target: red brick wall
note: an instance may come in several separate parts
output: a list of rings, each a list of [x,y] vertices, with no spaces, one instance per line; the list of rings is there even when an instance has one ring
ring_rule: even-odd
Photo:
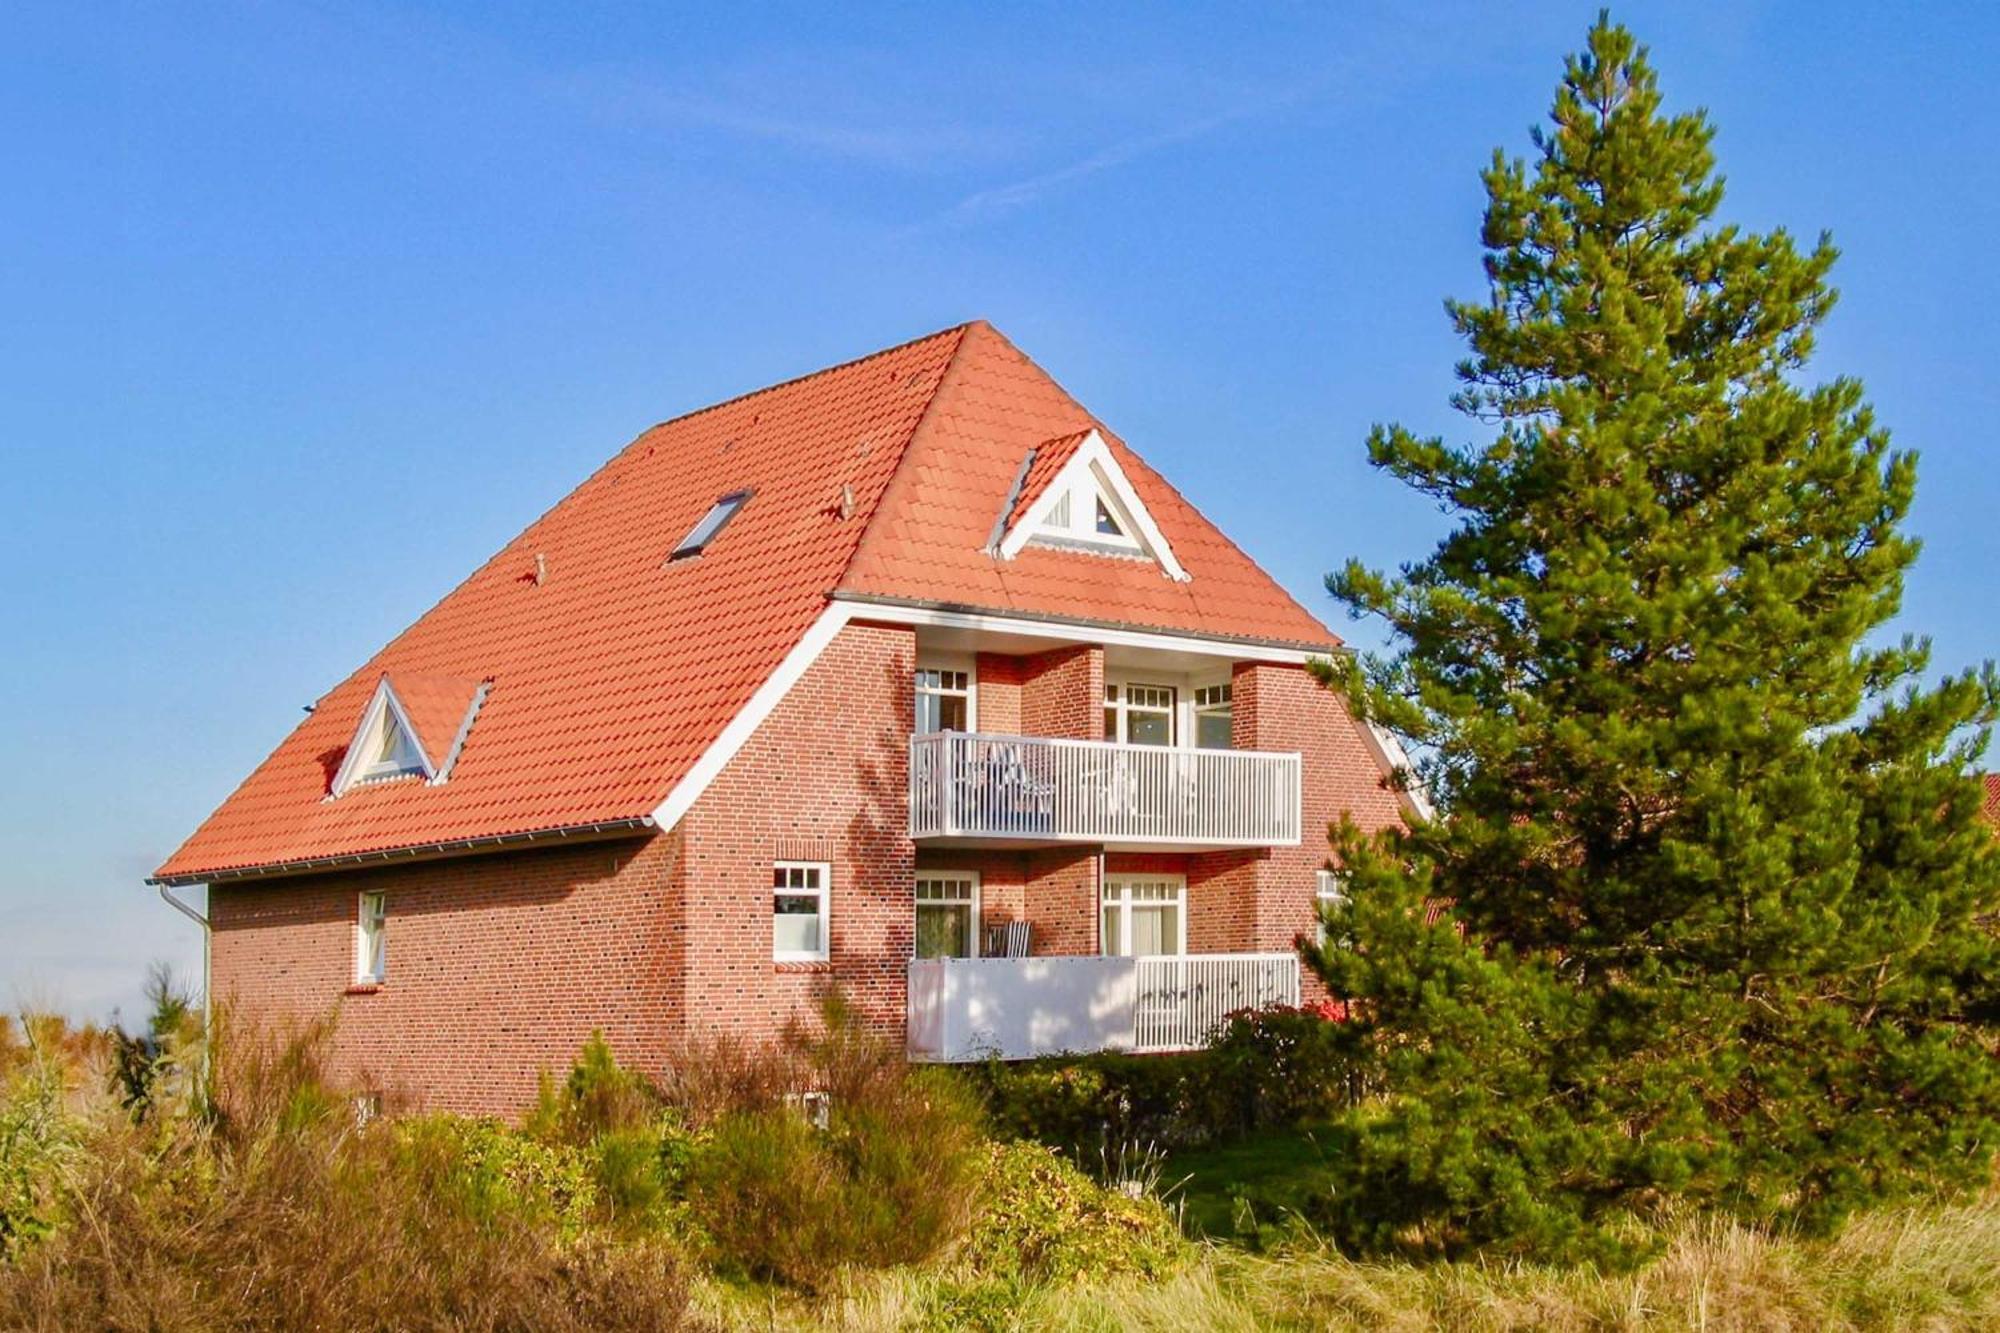
[[[1103,650],[1094,645],[1061,648],[1022,660],[1021,718],[1023,735],[1103,739]]]
[[[905,1019],[906,970],[914,936],[913,851],[907,835],[908,744],[913,718],[914,634],[910,629],[854,623],[843,629],[679,823],[687,867],[684,912],[676,930],[683,957],[680,1003],[691,1032],[730,1031],[754,1037],[775,1034],[790,1014],[810,1015],[820,996],[836,983],[871,1021],[900,1037]],[[828,861],[832,864],[831,957],[825,965],[773,964],[770,873],[776,860]]]
[[[976,685],[978,701],[976,724],[979,731],[1002,734],[1022,734],[1022,657],[1002,654],[981,653],[976,656]]]
[[[1312,931],[1315,873],[1329,858],[1328,829],[1347,811],[1364,830],[1391,826],[1403,817],[1395,794],[1384,786],[1380,760],[1337,695],[1321,686],[1301,667],[1239,662],[1233,674],[1233,742],[1240,748],[1301,751],[1303,757],[1302,840],[1298,847],[1268,849],[1252,862],[1255,907],[1250,948],[1265,950],[1289,949],[1300,934]],[[1308,976],[1308,992],[1319,994],[1316,980]]]
[[[593,1028],[602,1028],[623,1059],[655,1068],[666,1047],[669,1027],[665,908],[677,867],[677,838],[663,834],[643,840],[593,843],[211,888],[211,983],[215,994],[243,1023],[274,1027],[339,1011],[332,1054],[334,1077],[347,1085],[377,1088],[423,1107],[484,1114],[513,1113],[533,1101],[539,1069],[565,1070]],[[364,889],[387,892],[387,973],[374,991],[352,993],[358,896]]]
[[[1066,847],[1029,852],[1025,859],[1024,911],[1031,923],[1031,952],[1038,955],[1089,955],[1098,952],[1098,903],[1097,850],[1093,847],[1074,848]]]

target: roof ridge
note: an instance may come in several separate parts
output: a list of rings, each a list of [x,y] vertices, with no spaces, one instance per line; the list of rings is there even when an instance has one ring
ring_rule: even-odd
[[[904,351],[919,344],[951,334],[958,334],[962,345],[965,332],[975,324],[984,324],[984,320],[973,320],[937,329],[863,355],[817,368],[777,382],[746,391],[659,421],[640,432],[639,440],[660,429],[680,423],[830,374]]]
[[[936,406],[961,365],[971,333],[978,327],[998,334],[984,319],[975,319],[955,326],[958,338],[916,422],[903,440],[897,461],[868,516],[862,532],[850,550],[830,593],[846,586],[847,580],[862,552],[871,547],[884,513],[890,511],[892,497],[899,498],[908,485],[907,470],[917,442],[931,423]]]

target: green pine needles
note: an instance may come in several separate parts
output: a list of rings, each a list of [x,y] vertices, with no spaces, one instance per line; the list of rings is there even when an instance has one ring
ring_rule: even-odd
[[[1354,615],[1383,618],[1397,650],[1327,671],[1356,711],[1408,739],[1440,817],[1379,839],[1335,832],[1353,891],[1309,961],[1362,1015],[1346,1035],[1392,1091],[1364,1117],[1326,1223],[1350,1246],[1619,1259],[1647,1211],[1691,1203],[1823,1229],[1873,1200],[1987,1181],[2000,1115],[1996,1054],[2000,865],[1970,776],[2000,699],[1992,667],[1928,684],[1928,644],[1871,637],[1894,613],[1918,544],[1900,530],[1915,486],[1915,457],[1892,449],[1855,380],[1805,381],[1817,328],[1833,307],[1833,246],[1714,224],[1723,193],[1704,114],[1665,114],[1646,50],[1603,16],[1566,70],[1531,163],[1498,156],[1484,174],[1487,299],[1447,307],[1469,346],[1453,405],[1491,435],[1474,448],[1378,427],[1368,442],[1373,464],[1441,504],[1457,524],[1428,557],[1391,578],[1351,563],[1327,582]],[[1424,925],[1425,898],[1453,900],[1445,921]]]

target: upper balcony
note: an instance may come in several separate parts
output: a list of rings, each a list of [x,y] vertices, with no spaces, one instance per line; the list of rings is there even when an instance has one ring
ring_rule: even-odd
[[[1169,851],[1196,848],[1248,848],[1298,844],[1301,839],[1301,762],[1299,754],[943,731],[912,736],[910,754],[910,830],[912,839],[934,845],[987,846],[1087,843],[1118,851]]]

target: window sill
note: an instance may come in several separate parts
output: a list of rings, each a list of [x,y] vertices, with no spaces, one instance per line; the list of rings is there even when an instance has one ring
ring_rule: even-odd
[[[358,982],[349,985],[343,993],[348,996],[376,994],[382,990],[382,984],[378,982]]]
[[[832,973],[834,969],[830,960],[774,960],[774,972],[781,974],[799,974]]]

